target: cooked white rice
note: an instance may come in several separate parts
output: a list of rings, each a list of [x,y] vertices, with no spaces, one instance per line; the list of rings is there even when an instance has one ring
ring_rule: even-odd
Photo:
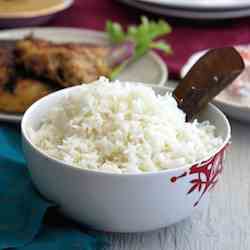
[[[30,129],[29,134],[34,144],[47,154],[62,161],[79,168],[118,173],[127,173],[150,172],[180,167],[200,160],[216,150],[222,143],[222,139],[215,136],[215,127],[207,121],[200,123],[196,119],[193,123],[185,122],[185,114],[178,108],[175,100],[171,95],[157,96],[151,88],[141,84],[126,83],[117,81],[111,82],[102,77],[97,81],[88,85],[82,85],[74,95],[65,96],[62,105],[52,109],[37,131]]]

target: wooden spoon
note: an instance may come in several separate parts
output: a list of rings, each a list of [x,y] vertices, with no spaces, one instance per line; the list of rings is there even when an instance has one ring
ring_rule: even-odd
[[[197,61],[186,75],[180,82],[174,91],[173,94],[178,104],[179,108],[183,110],[186,113],[187,121],[191,120],[197,114],[217,95],[237,78],[245,68],[243,60],[239,53],[232,47],[227,47],[225,48],[213,49],[209,51]]]

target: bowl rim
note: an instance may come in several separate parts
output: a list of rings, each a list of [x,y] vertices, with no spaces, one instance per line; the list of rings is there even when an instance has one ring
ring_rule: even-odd
[[[27,120],[30,115],[41,103],[45,102],[47,98],[51,98],[56,95],[61,95],[65,92],[72,91],[72,89],[76,89],[81,87],[81,85],[77,85],[79,86],[74,86],[56,91],[48,95],[43,97],[34,103],[28,108],[24,114],[21,122],[21,126],[22,142],[24,145],[24,141],[36,152],[48,160],[63,166],[64,167],[70,168],[74,171],[78,171],[84,173],[99,175],[120,176],[146,176],[166,174],[173,173],[177,171],[185,171],[193,166],[209,160],[209,159],[213,157],[226,147],[230,143],[231,135],[231,127],[229,122],[227,118],[221,110],[213,104],[211,103],[208,104],[209,108],[211,108],[216,111],[216,112],[222,119],[225,124],[226,137],[223,141],[222,145],[202,159],[190,164],[185,165],[177,168],[165,169],[154,172],[149,172],[127,173],[122,173],[106,172],[97,170],[85,169],[74,166],[63,161],[50,156],[43,151],[32,142],[28,135],[27,128]],[[172,92],[172,89],[165,86],[159,86],[151,85],[147,84],[146,86],[150,86],[154,89],[162,89],[167,91]]]

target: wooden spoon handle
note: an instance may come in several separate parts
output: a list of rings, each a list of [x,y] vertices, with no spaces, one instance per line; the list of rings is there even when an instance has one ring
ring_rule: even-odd
[[[192,119],[194,115],[198,114],[208,103],[226,87],[234,81],[237,77],[244,69],[244,64],[243,60],[238,52],[232,47],[225,47],[227,48],[213,49],[209,51],[197,61],[186,75],[180,82],[176,89],[174,90],[173,94],[178,104],[179,108],[185,112],[187,116],[187,120]]]

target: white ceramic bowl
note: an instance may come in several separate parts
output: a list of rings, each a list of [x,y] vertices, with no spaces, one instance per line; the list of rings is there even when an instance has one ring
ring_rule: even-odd
[[[0,12],[0,28],[12,28],[29,27],[36,26],[47,23],[48,21],[54,17],[59,13],[67,9],[73,5],[74,1],[75,0],[65,0],[62,2],[60,2],[47,8],[39,9],[41,10],[28,11],[24,11],[9,13],[5,13],[1,11]]]
[[[31,176],[33,182],[42,195],[58,204],[62,212],[81,223],[98,230],[118,232],[135,232],[152,230],[167,226],[183,219],[191,215],[195,210],[200,208],[207,204],[209,192],[217,182],[222,169],[222,163],[225,149],[229,142],[230,136],[230,126],[228,121],[221,111],[211,104],[199,117],[200,120],[208,120],[216,126],[218,134],[222,136],[224,140],[222,147],[218,149],[216,153],[207,157],[202,163],[197,163],[192,166],[188,165],[177,169],[172,169],[154,173],[132,174],[118,174],[106,173],[76,168],[49,157],[43,153],[35,146],[32,143],[28,136],[27,127],[38,128],[42,118],[46,115],[49,109],[59,103],[63,96],[67,93],[73,94],[78,91],[79,86],[58,91],[43,98],[31,106],[24,115],[22,122],[23,147]],[[154,87],[155,91],[160,94],[165,93],[168,89],[165,87]]]

